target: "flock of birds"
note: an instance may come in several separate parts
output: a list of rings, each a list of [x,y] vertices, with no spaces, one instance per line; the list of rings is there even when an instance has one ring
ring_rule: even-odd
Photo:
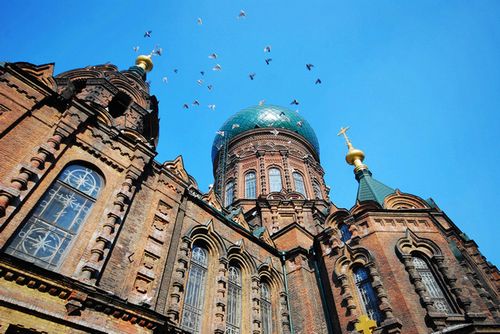
[[[272,45],[266,45],[263,50],[266,55],[264,61],[266,65],[270,65],[273,60],[270,56],[272,49]],[[150,54],[150,56],[162,56],[164,50],[158,45],[156,45]],[[196,107],[200,107],[200,102],[196,99],[190,104],[185,102],[182,107],[184,109],[189,109],[190,105]],[[201,78],[196,81],[199,86],[204,86],[204,81],[205,71],[200,71]],[[241,9],[236,19],[242,19],[246,18],[246,12]],[[222,66],[217,63],[211,69],[216,72],[222,71]],[[305,66],[307,71],[313,71],[314,65],[306,62]],[[219,57],[215,52],[208,55],[208,59],[215,60]],[[252,81],[256,78],[256,72],[250,72],[247,77]],[[152,30],[149,30],[144,33],[144,38],[152,38]],[[294,98],[290,103],[290,105],[299,106],[299,101]],[[212,111],[216,109],[216,104],[208,104],[208,108]],[[168,84],[168,76],[163,76],[162,81],[163,83]],[[315,85],[322,84],[321,78],[317,78],[315,81]],[[202,26],[203,22],[202,18],[197,18],[197,24]],[[210,91],[214,88],[212,84],[207,84],[208,91]],[[134,46],[133,48],[134,52],[139,52],[139,46]],[[221,136],[224,136],[224,131],[217,131],[216,133]],[[265,100],[259,101],[259,106],[265,105]],[[277,136],[279,131],[275,129],[271,133]],[[239,124],[233,124],[232,129],[238,128]],[[178,73],[178,69],[174,67],[173,71],[176,75]],[[302,127],[302,121],[297,122],[297,126]],[[285,117],[286,117],[283,112],[279,115]]]

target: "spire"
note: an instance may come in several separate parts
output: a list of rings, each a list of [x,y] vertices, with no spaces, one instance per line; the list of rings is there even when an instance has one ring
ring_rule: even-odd
[[[363,163],[365,156],[364,152],[358,149],[354,148],[346,133],[349,127],[345,127],[340,129],[338,136],[343,135],[347,145],[348,149],[346,156],[347,163],[355,166],[354,171],[356,179],[359,183],[357,198],[357,202],[373,201],[378,202],[383,208],[385,197],[395,192],[395,190],[378,181],[372,177],[372,174],[367,165]]]

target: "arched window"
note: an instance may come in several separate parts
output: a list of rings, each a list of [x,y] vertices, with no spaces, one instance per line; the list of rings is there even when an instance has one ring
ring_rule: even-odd
[[[296,172],[293,172],[293,177],[295,186],[295,190],[300,193],[306,196],[306,193],[304,185],[304,181],[303,177],[300,173]]]
[[[277,168],[270,168],[269,171],[269,186],[270,192],[278,192],[282,190],[282,184],[281,173],[279,169]]]
[[[208,254],[206,249],[197,246],[193,246],[192,253],[184,302],[182,320],[182,328],[195,333],[201,333],[201,322],[203,307],[206,281],[208,264]]]
[[[242,308],[241,310],[242,294],[241,271],[238,267],[230,266],[228,271],[229,275],[227,297],[228,295],[227,306],[227,324],[226,334],[241,334],[241,316]]]
[[[231,181],[229,181],[226,185],[225,191],[225,195],[224,202],[225,207],[227,207],[233,202],[234,198],[234,183]]]
[[[262,321],[262,334],[269,334],[273,333],[272,322],[271,294],[269,284],[266,282],[261,282],[261,304],[260,302]]]
[[[323,198],[320,185],[315,179],[313,182],[313,188],[314,194],[316,199],[323,199]]]
[[[352,237],[352,234],[349,229],[348,225],[343,223],[343,224],[340,225],[339,228],[340,233],[341,241],[346,242]]]
[[[255,172],[250,172],[245,175],[245,198],[250,199],[255,199],[256,197],[256,176]]]
[[[412,261],[414,266],[416,270],[420,276],[428,294],[434,303],[436,310],[447,314],[452,313],[451,308],[442,290],[430,268],[425,260],[418,256],[412,254]]]
[[[45,268],[55,269],[59,266],[63,257],[68,250],[70,244],[85,221],[92,208],[103,185],[103,178],[94,170],[78,164],[72,164],[65,168],[36,204],[33,211],[29,214],[23,226],[17,233],[8,246],[6,252],[12,255],[34,263]]]
[[[379,324],[381,323],[382,319],[382,315],[378,306],[379,302],[371,283],[369,274],[368,270],[364,267],[358,267],[353,270],[356,287],[360,298],[364,308],[369,317],[374,320]]]

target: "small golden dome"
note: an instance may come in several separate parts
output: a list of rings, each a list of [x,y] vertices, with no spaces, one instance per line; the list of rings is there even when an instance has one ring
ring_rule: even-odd
[[[151,57],[152,56],[142,55],[141,55],[136,58],[135,64],[139,67],[143,68],[146,72],[150,72],[153,68],[153,63]]]
[[[364,152],[361,150],[351,147],[348,151],[346,158],[347,163],[351,165],[355,165],[355,161],[358,160],[361,162],[364,160],[365,156]]]

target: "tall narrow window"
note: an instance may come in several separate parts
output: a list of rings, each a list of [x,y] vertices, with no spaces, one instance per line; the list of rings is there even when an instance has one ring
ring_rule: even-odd
[[[234,183],[231,181],[229,181],[226,185],[225,192],[225,196],[224,203],[225,207],[227,207],[233,202],[234,198]]]
[[[316,199],[323,199],[323,198],[320,185],[319,184],[315,179],[313,182],[313,188],[314,194]]]
[[[445,297],[442,290],[427,263],[427,262],[418,256],[412,256],[412,261],[415,268],[420,276],[425,287],[427,292],[434,303],[436,310],[447,314],[452,313],[451,307]]]
[[[278,192],[282,190],[282,184],[281,173],[279,169],[277,168],[273,168],[269,169],[269,186],[270,192]]]
[[[367,269],[363,267],[359,267],[354,270],[354,277],[359,296],[363,304],[364,309],[370,318],[374,320],[379,324],[381,323],[382,319],[382,315],[378,306],[379,302],[374,290],[370,281],[370,277]]]
[[[256,197],[256,176],[255,172],[250,172],[245,175],[245,198],[250,199],[255,199]]]
[[[84,166],[75,164],[65,168],[36,204],[33,211],[29,214],[23,226],[17,233],[6,249],[7,253],[34,263],[44,268],[55,269],[60,265],[63,257],[68,250],[71,242],[76,236],[80,228],[84,223],[103,185],[103,179],[97,172]]]
[[[182,322],[182,328],[195,333],[201,333],[201,322],[207,273],[208,263],[208,255],[205,249],[197,246],[193,246],[192,255],[190,265],[183,309]]]
[[[262,327],[262,334],[269,334],[273,333],[272,322],[271,294],[269,284],[265,282],[261,282],[261,305]]]
[[[306,196],[305,188],[304,185],[304,181],[303,177],[300,173],[296,172],[293,172],[293,177],[295,186],[295,190],[300,193]]]
[[[341,224],[339,227],[341,241],[346,242],[352,237],[352,234],[349,229],[348,225],[344,224]]]
[[[228,288],[227,313],[227,325],[226,334],[241,334],[241,302],[242,298],[241,277],[241,270],[234,266],[230,266],[228,271],[229,273]]]

